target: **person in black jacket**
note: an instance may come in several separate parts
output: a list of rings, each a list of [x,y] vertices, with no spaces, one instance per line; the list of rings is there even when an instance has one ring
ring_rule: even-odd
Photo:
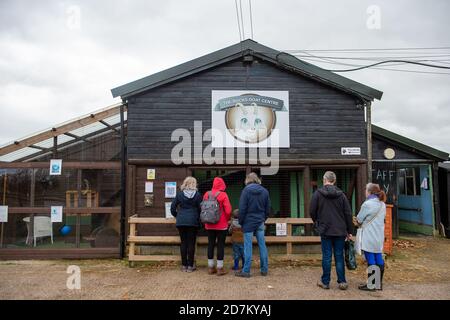
[[[182,264],[182,271],[187,272],[192,272],[196,270],[194,262],[195,252],[195,248],[197,233],[200,223],[199,218],[201,209],[200,204],[202,200],[202,197],[197,190],[197,180],[193,177],[186,177],[180,188],[181,192],[178,192],[171,205],[171,213],[176,219],[176,226],[179,232],[181,242],[180,249]]]
[[[317,285],[324,289],[329,289],[332,255],[334,253],[338,285],[340,290],[346,290],[348,287],[345,277],[344,250],[346,238],[351,240],[353,231],[352,215],[349,202],[344,193],[334,185],[336,182],[336,177],[335,173],[331,171],[327,171],[323,177],[323,182],[324,186],[320,188],[313,194],[310,205],[310,215],[314,222],[316,230],[321,235],[322,261],[323,274]]]

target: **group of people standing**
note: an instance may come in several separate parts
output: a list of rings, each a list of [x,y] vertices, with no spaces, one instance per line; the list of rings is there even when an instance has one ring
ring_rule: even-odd
[[[232,234],[234,264],[235,276],[250,277],[250,272],[252,260],[252,241],[255,234],[259,245],[261,275],[266,276],[268,272],[268,254],[264,236],[265,222],[269,215],[271,205],[268,191],[261,185],[261,181],[256,173],[251,173],[246,176],[245,185],[240,197],[239,208],[233,211],[226,191],[226,185],[223,179],[219,177],[214,178],[212,188],[202,196],[197,189],[197,180],[193,177],[186,177],[182,184],[180,189],[171,205],[171,213],[176,219],[176,226],[179,232],[181,241],[180,249],[182,264],[182,271],[191,272],[196,271],[195,260],[195,248],[197,232],[201,224],[200,219],[201,205],[202,201],[213,195],[219,205],[220,217],[216,224],[205,223],[204,227],[208,236],[208,273],[211,275],[215,274],[220,276],[229,273],[224,266],[224,253],[226,238],[229,232]],[[239,270],[239,261],[242,261],[242,269]],[[215,262],[214,257],[215,251],[217,252]],[[233,219],[230,218],[233,213]]]
[[[342,290],[346,290],[348,286],[345,275],[345,267],[344,250],[346,241],[353,241],[354,226],[359,227],[356,240],[356,245],[363,252],[368,265],[368,281],[358,286],[359,289],[369,291],[382,289],[382,283],[384,272],[384,262],[382,254],[384,243],[384,227],[386,212],[386,193],[380,189],[378,184],[370,183],[365,187],[366,198],[357,216],[353,218],[349,202],[346,195],[336,185],[336,176],[334,172],[328,170],[323,177],[323,186],[313,194],[310,205],[310,214],[315,226],[316,230],[321,236],[322,260],[323,275],[316,285],[324,289],[330,289],[332,256],[334,256],[338,287]],[[373,265],[379,269],[379,286],[368,285],[373,274]]]
[[[271,205],[268,191],[261,184],[261,179],[253,172],[246,176],[245,185],[240,197],[239,208],[233,211],[226,191],[226,185],[223,179],[219,177],[214,178],[212,188],[202,196],[197,189],[197,180],[193,177],[186,177],[171,206],[171,213],[176,219],[176,226],[179,232],[181,241],[180,249],[182,264],[182,271],[189,272],[195,271],[195,252],[197,232],[201,225],[200,216],[202,202],[213,194],[220,208],[220,220],[214,224],[206,223],[204,227],[208,235],[208,274],[224,275],[228,273],[224,265],[224,252],[227,235],[231,233],[234,263],[232,269],[237,271],[235,275],[241,277],[250,277],[253,236],[255,236],[259,247],[261,276],[266,276],[268,272],[268,253],[265,241],[265,222],[269,216]],[[352,216],[351,208],[347,197],[336,185],[336,174],[328,170],[323,177],[323,186],[313,194],[310,207],[310,215],[314,222],[315,229],[321,238],[323,275],[316,285],[324,289],[330,288],[332,258],[334,254],[338,288],[345,291],[348,287],[345,275],[344,246],[346,241],[353,241],[354,226],[360,227],[356,240],[369,266],[376,266],[380,272],[380,283],[384,274],[384,263],[382,255],[384,240],[384,221],[386,213],[386,196],[377,184],[369,183],[366,187],[366,199],[356,217]],[[359,286],[360,290],[380,290],[381,286],[374,288],[366,283]],[[216,262],[213,258],[217,250]],[[242,261],[242,269],[238,268]],[[368,278],[373,274],[369,273]]]

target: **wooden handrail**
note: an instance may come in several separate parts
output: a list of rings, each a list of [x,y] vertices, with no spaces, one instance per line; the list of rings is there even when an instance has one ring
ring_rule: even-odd
[[[129,216],[128,223],[145,224],[175,224],[176,220],[173,218],[164,218],[142,217],[138,217],[137,215]],[[313,224],[313,220],[310,218],[270,218],[266,220],[265,224],[269,224],[284,223],[296,225],[307,224]]]
[[[120,207],[80,207],[76,208],[72,207],[69,208],[64,206],[62,211],[66,214],[109,214],[120,213]],[[7,211],[11,214],[50,214],[51,208],[49,207],[9,207]]]
[[[128,243],[143,244],[180,244],[180,236],[128,236]],[[313,236],[265,236],[265,241],[268,243],[315,243],[319,241],[321,237]],[[207,244],[209,239],[205,236],[197,237],[197,244]],[[226,243],[232,243],[229,235],[226,240]],[[254,239],[253,243],[256,243],[256,239]]]
[[[140,255],[136,254],[136,245],[157,245],[161,244],[166,245],[176,245],[180,243],[180,239],[179,236],[142,236],[136,234],[138,224],[169,224],[174,225],[177,219],[171,218],[145,217],[139,217],[136,214],[129,217],[128,221],[130,226],[130,231],[128,239],[129,246],[129,260],[131,265],[135,261],[160,260],[180,260],[176,257],[171,255]],[[267,243],[278,244],[285,244],[287,256],[293,255],[292,244],[307,244],[311,243],[315,244],[320,243],[320,236],[293,236],[292,233],[294,225],[309,225],[313,224],[313,220],[310,218],[268,218],[265,223],[267,225],[271,225],[279,223],[287,223],[287,236],[266,236],[265,239]],[[201,236],[197,238],[197,244],[206,244],[208,241],[207,237]],[[229,235],[226,239],[226,243],[231,243],[231,238]],[[254,238],[253,242],[256,242]]]

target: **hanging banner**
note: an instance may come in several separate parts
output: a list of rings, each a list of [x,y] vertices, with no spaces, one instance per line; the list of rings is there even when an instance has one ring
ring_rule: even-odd
[[[4,205],[0,206],[0,223],[4,223],[8,222],[8,206],[2,206]]]
[[[50,161],[50,175],[61,175],[62,171],[62,160],[60,159],[53,159],[51,160]]]
[[[61,206],[51,206],[51,222],[62,222],[63,214],[63,207]]]
[[[289,91],[253,91],[231,90],[212,90],[212,148],[229,147],[229,148],[238,147],[247,147],[290,148],[289,131]]]

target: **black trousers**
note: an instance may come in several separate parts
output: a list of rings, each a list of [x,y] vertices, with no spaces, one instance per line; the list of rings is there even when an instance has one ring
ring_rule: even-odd
[[[214,257],[214,249],[217,244],[217,260],[223,260],[224,258],[224,251],[226,238],[228,231],[229,230],[207,230],[208,236],[208,259],[213,259]]]
[[[187,266],[194,267],[195,248],[197,233],[197,227],[185,227],[177,227],[180,235],[181,242],[180,247],[180,251],[182,263],[183,266]]]

